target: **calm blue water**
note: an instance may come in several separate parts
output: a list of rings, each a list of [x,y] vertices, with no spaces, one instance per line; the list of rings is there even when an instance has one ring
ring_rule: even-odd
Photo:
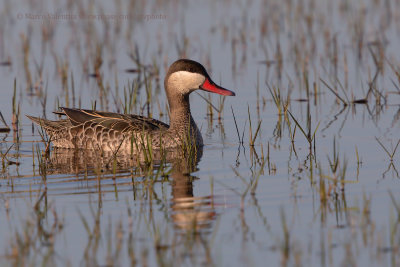
[[[346,265],[397,266],[399,245],[398,214],[388,192],[399,202],[399,150],[391,160],[375,138],[376,136],[391,152],[399,139],[399,81],[389,64],[398,70],[399,23],[398,4],[392,1],[366,1],[362,4],[303,1],[305,3],[249,1],[242,3],[227,1],[199,6],[194,0],[189,2],[116,4],[110,2],[71,4],[66,1],[25,4],[23,0],[15,2],[6,1],[1,6],[0,57],[2,62],[10,60],[11,66],[0,66],[1,87],[0,110],[11,127],[14,84],[16,78],[16,99],[20,106],[19,132],[1,133],[0,151],[4,154],[11,145],[7,158],[19,165],[2,165],[0,185],[0,253],[10,266],[17,233],[22,234],[26,228],[33,241],[26,262],[62,265],[112,264],[127,266],[133,254],[138,265],[172,265],[261,266],[294,265],[331,266]],[[159,67],[159,77],[151,79],[153,96],[150,111],[155,118],[168,122],[163,81],[168,65],[183,56],[199,61],[208,69],[215,82],[236,92],[236,97],[226,97],[221,122],[215,110],[212,119],[207,115],[208,105],[198,94],[191,94],[192,114],[202,132],[205,144],[200,162],[190,177],[174,171],[152,183],[151,175],[158,171],[140,171],[131,166],[121,168],[115,176],[112,171],[100,173],[94,168],[78,172],[65,161],[49,171],[44,179],[40,172],[37,151],[46,149],[37,130],[24,115],[43,116],[43,102],[46,118],[57,119],[53,112],[59,105],[91,108],[95,101],[97,109],[117,112],[123,110],[124,89],[140,75],[125,70],[137,68],[130,56],[137,48],[142,64]],[[294,152],[287,123],[279,121],[279,114],[266,84],[279,88],[283,98],[290,94],[289,110],[305,128],[307,117],[307,102],[295,101],[307,98],[305,76],[311,88],[310,109],[313,131],[317,125],[315,159],[310,161],[308,143],[298,127],[294,139]],[[342,98],[361,99],[366,95],[376,71],[373,55],[383,63],[367,105],[342,106],[320,79],[337,88]],[[334,139],[340,160],[339,170],[346,168],[344,188],[331,171]],[[98,82],[88,75],[94,73],[97,49],[101,49],[101,72],[106,93],[101,93]],[[249,145],[249,109],[254,133],[259,119],[262,124],[253,149]],[[148,114],[143,108],[146,98],[145,88],[140,86],[138,103],[131,112]],[[132,19],[115,20],[95,17],[102,14],[129,15]],[[66,67],[68,95],[56,65]],[[240,134],[244,131],[243,145],[239,144],[231,107],[235,114]],[[29,38],[28,64],[24,64],[23,40]],[[43,19],[57,13],[78,17],[65,19]],[[39,198],[43,217],[40,221],[34,208]],[[322,180],[328,195],[326,201],[321,200]],[[54,244],[54,253],[46,262],[49,244]],[[218,107],[220,96],[211,94],[211,102]],[[44,41],[43,31],[48,32],[49,41]],[[47,91],[46,100],[38,94]],[[42,225],[48,236],[35,225]],[[291,132],[296,125],[291,118]],[[175,167],[167,164],[165,172]],[[30,71],[30,84],[25,65]],[[385,98],[377,102],[379,93]],[[317,97],[313,95],[315,82]],[[79,17],[82,10],[86,19]],[[272,65],[261,63],[268,60]]]

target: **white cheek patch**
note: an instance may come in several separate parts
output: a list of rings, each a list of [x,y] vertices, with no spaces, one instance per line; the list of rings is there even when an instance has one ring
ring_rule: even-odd
[[[203,75],[186,71],[179,71],[172,74],[171,74],[168,80],[168,81],[170,88],[175,88],[175,90],[179,91],[183,94],[186,94],[192,91],[197,89],[204,83],[205,79]]]

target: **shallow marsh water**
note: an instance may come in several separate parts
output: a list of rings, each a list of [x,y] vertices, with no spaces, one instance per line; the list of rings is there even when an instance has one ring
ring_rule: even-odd
[[[382,145],[392,154],[400,137],[400,55],[400,3],[396,1],[260,1],[208,3],[200,7],[193,1],[164,4],[157,1],[121,3],[83,1],[82,5],[67,1],[31,2],[22,0],[2,2],[0,30],[0,110],[11,129],[10,133],[0,133],[0,149],[2,161],[0,188],[0,255],[3,264],[86,265],[144,265],[287,266],[398,266],[400,238],[399,222],[400,210],[399,183],[400,151],[395,151],[392,160]],[[86,155],[50,150],[50,155],[45,156],[46,145],[39,132],[24,115],[45,116],[51,120],[59,117],[51,112],[59,106],[78,107],[146,115],[168,122],[163,80],[168,65],[179,57],[187,57],[203,63],[217,83],[236,92],[236,97],[226,97],[222,107],[220,95],[191,94],[192,114],[202,132],[205,144],[202,157],[189,176],[179,163],[139,167],[123,163],[124,159],[105,165]],[[314,138],[310,146],[295,120],[306,130],[309,114]],[[280,94],[281,114],[273,98],[273,91]],[[260,124],[254,144],[250,145],[250,117],[253,137]],[[342,104],[361,99],[366,97],[368,104]],[[220,120],[218,114],[203,97],[223,112]],[[13,116],[19,109],[18,124],[12,125]],[[129,91],[136,102],[129,106]],[[109,15],[123,15],[119,20]]]

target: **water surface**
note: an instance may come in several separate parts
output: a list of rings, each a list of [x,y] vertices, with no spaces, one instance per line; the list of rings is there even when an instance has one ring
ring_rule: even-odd
[[[400,85],[398,48],[400,44],[400,8],[397,1],[301,1],[259,1],[207,3],[201,7],[194,1],[176,1],[168,4],[157,1],[122,3],[84,1],[80,4],[63,1],[20,1],[4,1],[1,7],[0,37],[0,84],[1,88],[0,110],[11,129],[10,133],[1,133],[0,228],[1,252],[3,264],[86,265],[158,265],[277,266],[307,265],[312,266],[397,266],[399,262],[399,151],[393,152],[399,140]],[[163,80],[169,64],[182,56],[202,62],[215,82],[236,92],[236,97],[222,97],[201,92],[190,95],[192,114],[202,132],[205,144],[202,155],[192,167],[181,162],[142,166],[126,163],[121,158],[107,165],[95,158],[52,150],[45,156],[46,145],[37,129],[24,115],[45,116],[49,119],[59,119],[52,112],[60,106],[76,107],[146,115],[168,122]],[[316,131],[311,146],[295,121],[307,132],[307,117],[311,120],[311,135]],[[350,104],[355,100],[365,99],[368,104]],[[281,109],[273,100],[280,93]],[[260,128],[252,145],[250,135],[254,138],[258,123]],[[221,113],[210,107],[210,101]],[[19,119],[13,126],[13,116]]]

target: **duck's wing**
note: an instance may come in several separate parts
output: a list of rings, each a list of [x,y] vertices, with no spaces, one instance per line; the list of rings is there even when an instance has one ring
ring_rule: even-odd
[[[107,112],[101,112],[97,111],[80,109],[62,108],[65,114],[73,126],[77,126],[90,122],[103,126],[104,128],[111,129],[121,132],[136,131],[147,131],[145,132],[160,130],[166,130],[170,127],[168,125],[160,121],[151,118],[147,118],[142,116],[136,115],[130,115]]]

